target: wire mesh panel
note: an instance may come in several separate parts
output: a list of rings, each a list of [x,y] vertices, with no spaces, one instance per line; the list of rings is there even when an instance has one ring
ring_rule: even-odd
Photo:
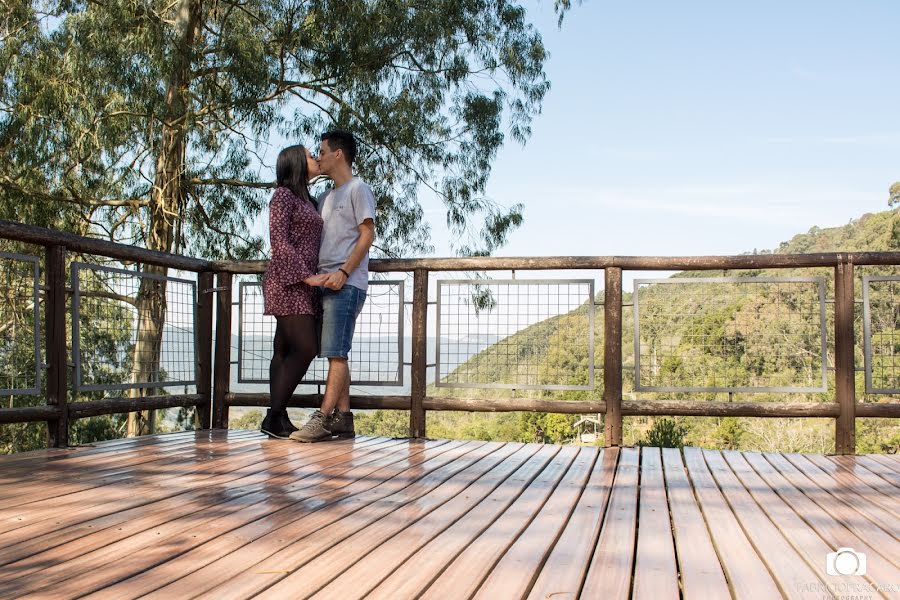
[[[39,269],[37,257],[0,252],[0,396],[40,394],[41,380],[39,300]]]
[[[635,279],[634,284],[635,391],[692,392],[821,392],[827,391],[824,278],[722,278]]]
[[[437,325],[436,367],[437,387],[569,390],[591,390],[594,383],[594,280],[443,280],[437,282]]]
[[[403,326],[404,283],[400,281],[371,281],[369,285],[365,303],[357,320],[349,359],[352,383],[357,386],[402,386]],[[264,315],[262,284],[257,282],[241,282],[239,289],[238,383],[268,383],[270,367],[276,323],[275,317]],[[302,382],[309,384],[324,384],[327,376],[328,359],[315,358]]]
[[[900,393],[900,277],[876,276],[864,276],[863,281],[865,377],[866,393]]]
[[[194,281],[84,263],[72,263],[73,306],[73,353],[75,364],[75,391],[114,390],[196,385],[197,359],[195,333],[197,296]]]

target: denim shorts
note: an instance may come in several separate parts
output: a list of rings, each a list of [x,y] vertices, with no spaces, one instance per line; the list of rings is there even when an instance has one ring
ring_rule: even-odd
[[[322,323],[319,358],[348,358],[357,318],[363,307],[367,293],[353,286],[345,285],[339,292],[322,287]]]

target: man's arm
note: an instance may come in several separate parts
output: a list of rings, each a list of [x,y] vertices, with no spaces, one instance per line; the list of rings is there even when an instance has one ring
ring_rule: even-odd
[[[360,235],[358,240],[348,258],[340,268],[348,273],[352,273],[359,265],[368,252],[375,239],[375,234],[374,221],[371,219],[366,219],[357,227]],[[349,277],[339,270],[327,275],[322,285],[327,288],[334,290],[340,290],[346,282]]]

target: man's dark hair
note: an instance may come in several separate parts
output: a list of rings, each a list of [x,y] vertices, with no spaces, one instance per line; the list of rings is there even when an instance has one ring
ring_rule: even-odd
[[[342,130],[332,130],[322,134],[320,140],[328,142],[329,148],[333,151],[342,150],[348,164],[352,166],[357,154],[357,144],[355,138],[352,133]]]

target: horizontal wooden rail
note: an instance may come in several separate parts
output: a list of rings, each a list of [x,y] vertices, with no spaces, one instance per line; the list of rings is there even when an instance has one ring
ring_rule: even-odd
[[[900,403],[857,403],[855,410],[856,417],[891,418],[900,418]]]
[[[88,238],[65,232],[2,220],[0,220],[0,238],[44,246],[64,246],[68,251],[103,256],[120,260],[131,261],[196,272],[212,270],[212,265],[210,261],[126,245],[93,238]]]
[[[840,412],[838,403],[832,402],[789,403],[785,402],[728,402],[661,400],[622,400],[622,412],[623,416],[647,416],[764,417],[777,418],[800,417],[837,417]],[[564,414],[606,413],[606,403],[601,400],[575,401],[514,397],[510,398],[465,398],[428,396],[422,402],[426,411],[499,412],[540,412]],[[410,410],[410,396],[351,395],[351,407],[358,409]],[[268,393],[230,393],[225,397],[229,406],[246,406],[269,407],[269,397]],[[900,417],[900,404],[860,404],[856,414],[862,417]],[[294,394],[288,406],[300,408],[319,408],[322,397],[317,394]]]
[[[202,394],[184,394],[182,395],[160,396],[151,396],[136,398],[119,397],[83,402],[69,403],[68,408],[70,418],[80,418],[100,415],[121,413],[201,405],[206,400]]]
[[[838,404],[833,402],[822,403],[748,402],[726,402],[648,400],[644,401],[622,401],[622,414],[628,416],[690,416],[723,417],[727,416],[742,417],[837,417],[840,411]]]
[[[847,259],[856,265],[900,265],[900,252],[863,253],[848,253],[785,254],[660,257],[616,256],[554,257],[508,257],[372,259],[369,264],[370,272],[409,272],[419,269],[435,272],[501,270],[555,270],[620,268],[624,270],[735,270],[773,268],[800,268],[833,267]],[[218,261],[214,263],[214,270],[240,274],[257,274],[265,272],[268,260],[253,261]]]
[[[58,419],[62,411],[60,407],[56,406],[48,406],[21,407],[0,408],[0,424],[18,423]]]

